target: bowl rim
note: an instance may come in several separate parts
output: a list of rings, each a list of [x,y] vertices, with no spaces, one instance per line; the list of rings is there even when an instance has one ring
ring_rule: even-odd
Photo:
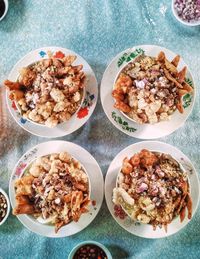
[[[200,26],[200,18],[199,21],[191,22],[192,23],[185,21],[179,17],[175,9],[174,4],[175,0],[172,0],[171,5],[172,12],[174,16],[178,21],[184,25],[191,27]]]
[[[173,160],[174,159],[179,165],[181,170],[187,174],[187,180],[189,184],[189,190],[191,190],[191,185],[188,175],[187,171],[185,169],[182,164],[175,159],[171,154],[157,151],[155,150],[148,150],[151,152],[161,153],[167,155],[171,156]],[[116,184],[115,188],[118,188],[118,182],[119,176],[121,172],[122,166],[121,166],[117,175],[116,180]],[[121,205],[122,210],[126,213],[126,214],[130,219],[131,217]],[[173,220],[174,220],[178,217],[180,216],[178,215],[176,215],[169,224],[171,224]],[[141,222],[137,220],[133,220],[136,222],[140,222],[141,224],[145,224],[146,226],[146,224]],[[134,153],[133,155],[137,154],[138,153]],[[193,214],[192,217],[194,216]],[[149,224],[148,222],[147,224]]]
[[[7,0],[3,0],[5,4],[5,10],[3,15],[0,19],[1,22],[5,17],[8,11],[9,5],[9,1]]]
[[[0,221],[0,226],[4,224],[8,217],[10,213],[10,201],[8,196],[6,192],[1,188],[0,189],[0,193],[2,193],[6,199],[7,203],[7,211],[5,216],[1,222]]]
[[[73,248],[69,254],[68,257],[68,259],[73,259],[73,257],[77,250],[82,246],[89,244],[93,244],[100,247],[106,254],[106,257],[107,255],[108,259],[112,259],[113,258],[110,252],[106,246],[96,241],[88,240],[86,241],[84,241],[79,243],[75,246]]]

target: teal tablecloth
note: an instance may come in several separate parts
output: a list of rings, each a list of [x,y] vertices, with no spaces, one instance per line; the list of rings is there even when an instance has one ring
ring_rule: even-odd
[[[163,46],[181,54],[190,67],[196,81],[197,90],[199,89],[200,77],[199,65],[200,61],[200,27],[192,28],[186,27],[178,23],[173,16],[171,10],[171,1],[167,0],[86,0],[9,0],[10,7],[7,16],[0,24],[0,81],[4,80],[15,63],[24,55],[34,49],[44,46],[56,45],[71,49],[83,56],[90,64],[94,70],[99,83],[106,66],[117,53],[131,46],[142,44],[155,44]],[[111,216],[104,202],[100,213],[90,226],[78,234],[71,237],[59,239],[51,239],[38,236],[25,229],[15,216],[10,215],[6,223],[0,227],[0,258],[66,258],[72,248],[80,242],[89,239],[101,242],[109,248],[114,258],[135,258],[139,259],[150,258],[200,258],[200,209],[196,214],[188,226],[175,235],[168,238],[157,240],[143,239],[130,234],[117,225]],[[138,141],[120,132],[112,126],[104,114],[99,100],[96,110],[92,117],[86,125],[70,136],[61,138],[81,145],[94,155],[105,174],[110,162],[119,151],[128,145]],[[26,150],[38,143],[45,141],[45,139],[30,135],[18,126],[9,115],[6,132],[2,132],[6,125],[1,125],[0,131],[1,135],[0,152],[1,156],[0,167],[0,186],[7,190],[9,177],[15,163]],[[200,171],[200,111],[199,95],[198,91],[195,106],[192,114],[183,127],[169,136],[160,140],[174,145],[183,151],[193,162],[197,170]]]

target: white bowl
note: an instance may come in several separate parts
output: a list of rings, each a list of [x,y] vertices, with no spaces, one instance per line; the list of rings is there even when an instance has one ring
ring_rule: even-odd
[[[0,193],[2,193],[6,199],[7,203],[7,211],[6,215],[0,223],[0,226],[3,225],[3,222],[4,224],[7,219],[9,215],[10,211],[10,203],[9,198],[5,191],[4,190],[0,188]]]
[[[170,145],[163,142],[155,141],[144,141],[142,142],[138,142],[129,146],[124,149],[119,153],[117,155],[111,163],[108,169],[105,180],[105,196],[107,205],[110,212],[117,223],[123,228],[132,234],[145,238],[163,238],[174,234],[181,230],[188,224],[193,224],[192,220],[197,210],[199,204],[200,192],[200,187],[199,183],[198,174],[195,169],[190,160],[179,150],[175,147]],[[143,224],[134,221],[128,216],[122,219],[115,214],[115,206],[112,200],[113,194],[113,190],[116,186],[116,180],[123,161],[124,157],[131,157],[135,153],[139,152],[143,149],[146,149],[168,154],[172,156],[188,173],[188,179],[190,187],[190,194],[193,202],[192,209],[192,219],[188,220],[187,214],[182,223],[178,217],[174,218],[172,222],[168,226],[167,232],[165,232],[164,228],[158,228],[157,227],[155,231],[150,224]]]
[[[175,9],[174,4],[175,0],[172,0],[171,9],[172,7],[172,12],[175,18],[181,23],[187,26],[196,26],[200,25],[200,20],[198,21],[189,22],[185,21],[179,17]]]
[[[157,56],[160,51],[163,51],[168,59],[171,60],[177,55],[175,53],[163,47],[158,46],[154,45],[141,45],[139,46],[135,46],[132,48],[127,49],[117,55],[111,62],[108,66],[104,73],[101,84],[101,101],[104,111],[109,119],[113,125],[121,131],[130,136],[135,138],[144,139],[153,139],[163,137],[170,134],[182,126],[192,111],[194,105],[196,92],[195,87],[195,83],[193,79],[192,75],[187,65],[181,57],[177,70],[179,71],[185,66],[188,68],[186,77],[190,82],[194,88],[194,90],[189,96],[190,99],[188,103],[185,102],[186,99],[183,97],[184,105],[185,103],[184,113],[181,114],[177,109],[171,116],[171,119],[167,121],[163,121],[152,124],[148,123],[140,124],[135,122],[113,106],[115,102],[112,96],[113,85],[114,85],[117,76],[122,69],[137,56],[144,52],[145,55],[154,57]]]
[[[181,170],[182,170],[182,172],[187,174],[187,172],[187,171],[183,166],[180,161],[178,161],[174,158],[172,154],[168,154],[167,152],[159,152],[155,150],[150,150],[150,152],[158,152],[158,153],[167,155],[171,156],[171,158],[175,160],[179,165]],[[120,175],[122,172],[121,173],[122,167],[122,165],[118,173],[116,180],[116,184],[115,188],[118,188],[119,186],[119,179]],[[123,211],[132,219],[131,216],[126,209],[121,206]],[[191,190],[191,186],[189,176],[188,178],[188,174],[187,177],[187,178],[189,185],[189,190]],[[176,215],[169,224],[178,218],[179,218],[179,215]],[[136,220],[133,221],[140,223],[138,224],[146,224],[144,223],[139,222],[141,221]],[[139,152],[133,152],[133,154],[132,155],[127,158],[129,158],[134,155],[138,153]],[[150,224],[148,223],[148,225],[152,225]]]

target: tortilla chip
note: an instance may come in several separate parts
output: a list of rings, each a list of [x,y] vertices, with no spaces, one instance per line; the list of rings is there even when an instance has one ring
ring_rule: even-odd
[[[177,67],[180,60],[180,55],[179,55],[175,56],[175,57],[172,61],[171,63],[176,67]]]

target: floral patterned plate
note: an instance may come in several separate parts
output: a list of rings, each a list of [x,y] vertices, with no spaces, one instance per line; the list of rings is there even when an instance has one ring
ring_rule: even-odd
[[[101,84],[101,102],[105,113],[114,126],[129,136],[141,139],[154,139],[158,138],[163,137],[170,134],[176,130],[183,125],[186,120],[191,112],[193,108],[195,97],[195,87],[192,94],[186,94],[182,99],[184,109],[184,113],[182,115],[176,110],[171,117],[170,121],[165,121],[154,124],[139,124],[130,119],[121,112],[118,109],[114,108],[114,99],[112,95],[113,86],[115,82],[120,71],[130,62],[134,60],[138,56],[144,53],[150,56],[156,57],[160,51],[163,51],[168,59],[171,60],[177,55],[169,50],[165,48],[159,46],[151,45],[143,45],[130,48],[122,52],[115,57],[108,66],[104,73]],[[187,69],[187,82],[194,88],[194,81],[190,71]],[[180,70],[185,66],[189,67],[185,63],[181,57],[178,67],[178,70]]]
[[[112,194],[113,190],[116,186],[116,182],[119,171],[120,171],[123,159],[127,156],[130,157],[135,153],[139,152],[143,149],[147,149],[164,153],[169,154],[176,160],[181,164],[184,169],[188,174],[188,178],[190,183],[191,198],[193,203],[192,208],[192,217],[193,217],[197,209],[199,202],[199,196],[200,192],[198,175],[194,167],[191,162],[181,151],[174,147],[168,144],[162,142],[156,141],[143,141],[129,146],[120,152],[114,159],[111,163],[108,169],[105,180],[105,196],[107,205],[111,214],[118,224],[123,228],[134,235],[146,238],[161,238],[169,236],[176,233],[188,224],[190,220],[188,220],[186,211],[186,216],[183,222],[181,224],[179,217],[175,218],[168,226],[167,232],[165,232],[164,228],[158,228],[154,231],[152,226],[148,224],[143,224],[134,221],[129,217],[125,213],[120,206],[114,205],[112,201]]]
[[[67,225],[63,226],[56,234],[55,231],[54,226],[40,223],[31,217],[27,215],[21,215],[17,216],[18,218],[25,227],[37,234],[48,237],[54,237],[54,238],[70,236],[81,231],[91,223],[99,212],[103,200],[104,194],[104,185],[103,176],[100,168],[98,164],[91,154],[81,147],[77,145],[70,142],[62,141],[48,141],[40,144],[32,148],[23,155],[17,163],[13,171],[10,179],[9,188],[9,194],[12,207],[13,209],[16,203],[15,198],[15,191],[14,186],[15,180],[21,177],[26,170],[26,169],[36,158],[47,155],[52,153],[56,153],[64,151],[68,152],[83,165],[88,175],[90,180],[91,188],[90,194],[91,204],[89,207],[89,212],[82,215],[78,222],[72,222]]]
[[[70,50],[64,48],[58,47],[45,47],[32,51],[22,58],[13,68],[9,75],[8,79],[12,81],[16,81],[18,77],[20,69],[42,59],[48,58],[48,52],[50,52],[54,57],[61,58],[67,55],[76,55],[77,59],[75,60],[74,65],[83,64],[83,70],[86,75],[86,82],[85,97],[82,103],[81,107],[70,119],[70,120],[63,123],[58,124],[55,128],[49,128],[43,125],[37,124],[23,118],[20,113],[17,107],[15,102],[11,101],[8,97],[8,90],[6,94],[8,107],[11,114],[17,123],[24,129],[29,132],[33,134],[41,137],[52,138],[64,136],[69,134],[75,131],[85,124],[92,114],[96,105],[97,100],[98,96],[98,88],[97,81],[95,77],[94,73],[88,63],[80,56],[76,53]]]

